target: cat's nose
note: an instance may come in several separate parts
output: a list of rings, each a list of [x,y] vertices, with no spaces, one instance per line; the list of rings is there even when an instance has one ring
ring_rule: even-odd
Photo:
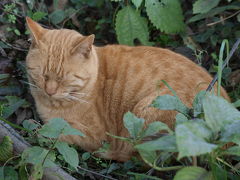
[[[57,93],[57,91],[58,85],[56,81],[47,81],[45,86],[45,90],[48,95],[51,96]]]

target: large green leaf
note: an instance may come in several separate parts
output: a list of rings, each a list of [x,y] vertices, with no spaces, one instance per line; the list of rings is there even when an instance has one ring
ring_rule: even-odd
[[[211,172],[209,172],[204,169],[200,167],[188,166],[190,167],[186,167],[182,169],[177,172],[174,178],[174,180],[212,180],[213,178]]]
[[[126,114],[125,112],[124,119],[124,124],[125,128],[127,128],[129,133],[132,138],[137,138],[140,134],[142,131],[144,124],[144,119],[140,118],[138,118],[133,114],[131,112],[127,112]]]
[[[63,142],[57,142],[56,145],[56,147],[60,154],[62,154],[65,161],[70,165],[76,169],[77,169],[77,167],[79,163],[79,159],[77,151],[73,148],[69,147],[69,145],[67,143]]]
[[[160,0],[146,0],[145,3],[147,14],[152,23],[159,29],[167,33],[176,33],[184,31],[185,29],[184,19],[182,11],[180,4],[178,0],[161,0],[161,2],[158,1]]]
[[[136,39],[140,40],[143,45],[149,45],[152,43],[149,43],[149,34],[147,24],[147,22],[145,18],[141,17],[139,12],[135,10],[131,7],[129,6],[127,6],[125,7],[117,13],[116,21],[116,25],[115,29],[116,29],[117,38],[120,44],[130,45],[134,45],[134,40]]]
[[[224,128],[227,125],[232,123],[236,121],[240,121],[240,112],[231,104],[221,97],[218,97],[212,94],[208,93],[204,99],[203,102],[203,107],[205,115],[205,119],[208,125],[212,130],[212,131],[217,132]]]
[[[60,134],[69,135],[76,135],[83,136],[85,135],[78,130],[71,127],[64,119],[60,118],[53,118],[39,130],[39,133],[44,136],[50,138],[58,138]]]
[[[189,108],[183,104],[179,98],[175,96],[173,96],[166,94],[167,95],[158,96],[154,101],[153,99],[152,106],[161,110],[175,110],[184,114],[187,115],[189,111]]]
[[[219,4],[220,0],[197,0],[193,5],[193,12],[194,14],[201,13],[201,14],[206,13],[211,10],[211,9],[215,7]]]
[[[206,126],[203,121],[190,121],[176,125],[176,138],[179,155],[178,157],[179,159],[186,156],[195,156],[211,152],[217,147],[216,145],[208,143],[205,139],[207,139],[211,137],[211,132]]]
[[[144,130],[143,137],[145,137],[153,135],[163,130],[165,130],[169,132],[170,133],[172,133],[172,131],[166,124],[159,121],[155,121],[157,122],[153,122],[148,125],[148,127]]]
[[[171,152],[177,152],[176,140],[175,136],[171,135],[167,135],[151,141],[136,145],[135,148],[142,151],[154,151],[161,150]]]

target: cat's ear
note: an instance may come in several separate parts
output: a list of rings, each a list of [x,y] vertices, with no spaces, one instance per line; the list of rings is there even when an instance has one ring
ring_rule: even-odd
[[[33,40],[32,38],[32,43],[40,44],[39,43],[40,41],[43,35],[43,34],[48,30],[42,27],[37,23],[30,18],[28,17],[26,17],[26,21],[29,29],[31,33]]]
[[[70,52],[72,55],[76,53],[80,53],[85,56],[84,57],[88,58],[90,53],[91,52],[94,41],[95,36],[93,34],[89,36],[82,37],[77,41],[75,42],[77,43],[74,43],[73,47]]]

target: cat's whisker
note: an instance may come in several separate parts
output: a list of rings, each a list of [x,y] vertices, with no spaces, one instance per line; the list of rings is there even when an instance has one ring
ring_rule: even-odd
[[[69,92],[69,94],[74,94],[87,96],[87,94],[85,93],[73,92]]]
[[[70,95],[66,96],[70,99],[80,101],[78,102],[90,103],[86,101],[77,97]]]
[[[27,84],[31,86],[36,88],[40,89],[42,88],[40,88],[36,85],[26,81],[21,81],[22,83]]]

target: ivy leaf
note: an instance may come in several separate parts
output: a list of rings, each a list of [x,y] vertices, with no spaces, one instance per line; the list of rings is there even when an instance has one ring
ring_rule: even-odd
[[[188,166],[190,167],[186,167],[178,171],[175,176],[173,180],[195,180],[199,179],[204,180],[212,180],[213,176],[212,178],[212,173],[207,171],[204,169],[200,167],[192,166]]]
[[[186,156],[195,156],[211,152],[217,147],[216,145],[208,143],[205,139],[209,139],[211,136],[211,132],[206,126],[203,121],[190,121],[183,123],[176,126],[176,135],[177,145],[179,153],[178,159],[179,159]]]
[[[159,138],[155,140],[150,141],[140,144],[136,145],[135,148],[142,151],[154,151],[161,150],[171,152],[177,152],[176,140],[175,136],[171,135],[167,135]]]
[[[221,97],[218,97],[212,94],[208,93],[204,99],[203,102],[203,107],[205,115],[205,118],[206,122],[213,132],[219,132],[221,129],[225,128],[226,125],[231,124],[236,121],[239,121],[240,119],[240,112],[231,104]]]
[[[79,160],[77,151],[73,148],[69,147],[69,145],[67,143],[63,142],[57,142],[56,145],[56,147],[59,153],[63,155],[64,160],[70,165],[76,169],[77,169],[78,163],[79,165]]]
[[[161,110],[175,110],[179,112],[187,115],[189,111],[189,108],[184,105],[178,97],[172,96],[167,94],[165,95],[159,96],[153,101],[151,106],[152,106]]]
[[[200,13],[202,14],[206,13],[211,10],[211,9],[215,7],[219,4],[220,0],[197,0],[193,5],[193,13],[195,14]]]
[[[169,132],[170,133],[172,133],[172,131],[166,124],[159,121],[155,122],[153,122],[149,124],[146,130],[144,130],[143,137],[145,137],[153,135],[163,130],[165,130]]]
[[[127,128],[129,133],[131,137],[135,139],[139,136],[142,131],[144,124],[144,122],[145,120],[141,118],[137,118],[135,115],[130,112],[128,112],[124,114],[124,118],[123,119],[125,128]]]
[[[158,1],[160,0],[146,0],[145,3],[147,14],[150,20],[153,24],[155,26],[162,31],[168,33],[176,33],[181,32],[185,30],[184,18],[183,16],[182,9],[178,0],[161,0],[161,2]]]
[[[116,24],[115,31],[116,29],[117,38],[120,44],[130,45],[132,46],[134,45],[134,41],[135,39],[139,39],[143,45],[151,45],[151,43],[149,41],[149,34],[148,30],[147,23],[146,19],[140,16],[140,12],[139,12],[135,10],[131,7],[130,6],[126,6],[117,13],[116,20]]]
[[[133,3],[136,7],[138,9],[142,3],[143,0],[132,0]]]

